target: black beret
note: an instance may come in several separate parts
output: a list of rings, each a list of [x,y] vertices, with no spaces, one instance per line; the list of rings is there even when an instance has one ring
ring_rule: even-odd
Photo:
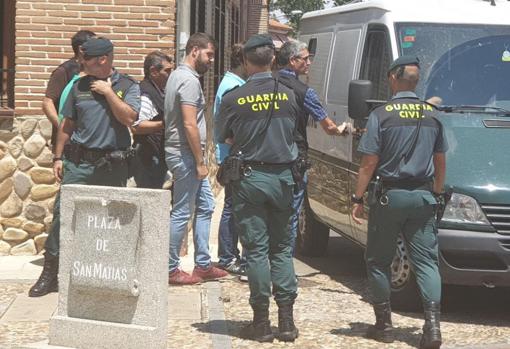
[[[112,42],[108,39],[104,38],[89,38],[82,46],[82,50],[85,56],[90,57],[94,57],[106,55],[113,50],[113,46]]]
[[[419,67],[419,63],[420,63],[419,59],[415,56],[404,55],[394,60],[390,65],[388,69],[388,73],[392,71],[396,68],[400,66],[415,65]]]
[[[244,52],[263,46],[269,46],[273,48],[275,47],[272,38],[269,34],[255,34],[250,37],[245,43],[243,48]]]

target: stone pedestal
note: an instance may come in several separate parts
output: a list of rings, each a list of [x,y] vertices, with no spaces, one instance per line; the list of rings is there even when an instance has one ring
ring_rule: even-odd
[[[74,185],[64,185],[61,194],[61,243],[59,278],[59,298],[57,311],[50,321],[49,345],[81,349],[140,348],[166,348],[168,308],[167,296],[170,196],[170,191]]]

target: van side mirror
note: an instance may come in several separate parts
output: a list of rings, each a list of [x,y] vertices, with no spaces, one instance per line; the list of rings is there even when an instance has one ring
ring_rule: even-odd
[[[356,120],[361,119],[368,117],[371,107],[368,101],[372,95],[372,82],[368,80],[352,80],[349,85],[348,98],[348,113],[349,117]]]

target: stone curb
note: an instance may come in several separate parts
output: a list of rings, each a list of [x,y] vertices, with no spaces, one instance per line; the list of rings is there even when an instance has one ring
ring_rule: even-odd
[[[220,282],[209,282],[205,284],[207,292],[207,300],[209,315],[210,327],[213,349],[232,349],[232,344],[231,338],[229,335],[225,320],[226,320],[222,298],[221,286]]]

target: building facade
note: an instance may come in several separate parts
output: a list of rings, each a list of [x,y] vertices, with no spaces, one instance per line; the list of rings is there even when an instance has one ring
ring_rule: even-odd
[[[1,64],[0,69],[0,254],[26,255],[35,254],[41,251],[52,216],[54,197],[59,188],[52,170],[52,154],[50,150],[51,125],[42,112],[42,101],[50,74],[60,64],[73,56],[70,37],[79,29],[88,29],[111,39],[115,46],[115,65],[118,70],[139,79],[143,78],[143,60],[145,55],[154,50],[162,50],[179,60],[187,38],[194,32],[203,31],[213,35],[218,42],[218,50],[213,70],[202,78],[208,102],[212,105],[215,89],[229,65],[229,48],[232,43],[243,40],[254,33],[267,31],[268,3],[264,0],[134,0],[48,0],[44,1],[2,0],[0,4],[0,26],[2,30],[0,41]],[[212,108],[208,108],[208,127],[212,130],[211,114]],[[213,145],[209,141],[210,153]]]

